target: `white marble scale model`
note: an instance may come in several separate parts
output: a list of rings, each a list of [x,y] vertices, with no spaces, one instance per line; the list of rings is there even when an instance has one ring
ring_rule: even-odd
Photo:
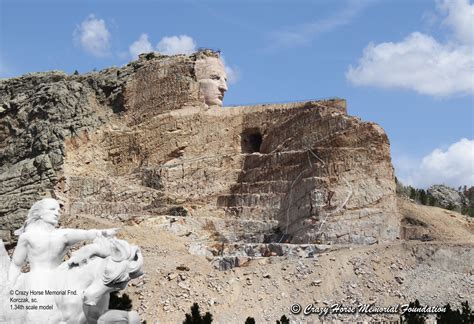
[[[14,234],[19,235],[18,243],[10,261],[2,241],[0,248],[0,290],[2,303],[0,307],[0,323],[140,323],[137,311],[108,310],[110,293],[125,288],[130,280],[142,275],[143,258],[139,248],[115,237],[117,229],[98,230],[94,229],[89,230],[58,228],[60,205],[56,199],[46,198],[35,203],[30,209],[25,224]],[[82,241],[93,241],[74,252],[69,260],[62,260],[72,245]],[[21,269],[28,262],[30,271],[21,273]]]

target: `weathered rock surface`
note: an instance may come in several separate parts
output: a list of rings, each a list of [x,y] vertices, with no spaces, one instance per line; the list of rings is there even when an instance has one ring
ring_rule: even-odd
[[[61,176],[65,153],[65,140],[73,135],[86,133],[101,124],[100,116],[92,111],[96,97],[92,89],[60,72],[31,74],[20,78],[0,81],[0,99],[2,110],[0,114],[1,119],[0,123],[0,180],[2,184],[0,191],[0,219],[3,238],[9,240],[9,230],[19,227],[31,203],[53,190]]]
[[[427,189],[429,194],[431,194],[436,200],[440,207],[457,211],[461,211],[463,207],[468,205],[468,201],[464,195],[460,192],[454,189],[444,185],[434,185]]]
[[[347,115],[345,101],[339,99],[286,104],[278,104],[210,109],[205,105],[194,73],[195,56],[159,56],[148,54],[122,68],[113,68],[80,76],[69,76],[58,72],[40,73],[1,81],[0,143],[1,157],[0,225],[3,239],[11,242],[11,230],[19,226],[31,202],[47,194],[61,198],[65,206],[66,214],[70,216],[136,221],[161,215],[171,215],[201,219],[204,227],[216,241],[227,242],[353,243],[366,244],[394,240],[399,234],[399,219],[396,208],[394,178],[387,137],[381,127]]]
[[[162,57],[150,54],[127,66],[71,77],[56,71],[0,81],[0,227],[2,238],[12,242],[11,231],[21,224],[32,202],[45,195],[58,196],[65,205],[63,226],[81,228],[121,228],[119,235],[140,247],[144,256],[146,274],[127,291],[143,318],[150,322],[181,322],[193,303],[198,302],[202,311],[210,311],[219,323],[243,322],[250,315],[258,322],[275,322],[284,313],[293,321],[341,320],[345,322],[399,320],[399,314],[366,314],[315,316],[290,315],[289,310],[293,303],[318,306],[371,304],[382,307],[419,300],[423,304],[434,306],[449,303],[457,308],[466,299],[472,304],[472,268],[473,220],[452,211],[417,205],[395,198],[395,183],[390,159],[388,139],[380,127],[347,115],[344,101],[339,99],[301,103],[207,109],[195,78],[193,56]]]
[[[337,303],[343,306],[373,305],[378,307],[405,304],[418,299],[422,305],[442,306],[448,303],[457,310],[463,301],[473,302],[472,288],[473,274],[472,249],[474,241],[472,219],[455,212],[439,208],[413,204],[407,200],[397,199],[404,217],[411,216],[414,226],[426,230],[433,240],[428,242],[397,240],[385,244],[363,245],[305,245],[274,243],[229,243],[210,246],[220,252],[221,246],[225,250],[222,256],[218,253],[211,263],[206,255],[215,253],[204,248],[205,238],[178,234],[161,226],[161,219],[175,219],[169,226],[173,229],[185,229],[190,222],[194,226],[199,219],[190,217],[166,216],[145,219],[142,223],[122,226],[121,235],[140,246],[144,256],[146,277],[132,285],[126,293],[133,299],[133,306],[140,308],[140,316],[148,322],[181,322],[193,303],[198,303],[202,312],[210,311],[217,323],[243,323],[248,316],[254,317],[257,323],[276,322],[284,313],[293,322],[321,322],[330,323],[339,321],[344,323],[398,321],[400,314],[331,314],[326,316],[290,314],[291,304],[300,303],[303,308],[312,303],[319,308]],[[118,220],[89,219],[81,218],[70,219],[72,227],[97,226],[101,221],[105,227],[120,224]],[[308,257],[307,251],[314,248],[318,253],[313,257]],[[259,257],[265,250],[270,253],[269,257]],[[249,257],[251,250],[258,253],[256,257]],[[196,254],[189,254],[191,245]],[[188,222],[176,227],[183,219]]]

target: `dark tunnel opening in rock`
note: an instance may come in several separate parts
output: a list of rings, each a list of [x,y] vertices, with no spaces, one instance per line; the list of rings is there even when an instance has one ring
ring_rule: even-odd
[[[243,133],[241,137],[241,144],[242,152],[245,153],[253,153],[260,152],[260,150],[262,142],[262,135],[258,129],[248,129],[243,132]]]

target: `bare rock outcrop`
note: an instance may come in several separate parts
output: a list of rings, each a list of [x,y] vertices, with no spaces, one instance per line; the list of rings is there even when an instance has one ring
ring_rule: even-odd
[[[148,54],[122,68],[111,68],[95,73],[69,76],[59,72],[38,73],[0,81],[0,181],[0,224],[2,239],[12,242],[11,231],[18,227],[32,202],[47,194],[61,198],[69,217],[101,218],[137,222],[162,215],[172,215],[199,220],[203,229],[218,242],[343,243],[369,244],[392,240],[399,236],[400,222],[396,207],[394,178],[387,135],[379,126],[347,115],[345,100],[337,99],[292,103],[220,108],[210,108],[205,104],[194,69],[196,55],[163,56]]]
[[[463,193],[444,185],[432,185],[427,191],[430,195],[434,197],[436,201],[442,208],[460,211],[464,208],[463,207],[468,205],[468,200],[463,194]]]

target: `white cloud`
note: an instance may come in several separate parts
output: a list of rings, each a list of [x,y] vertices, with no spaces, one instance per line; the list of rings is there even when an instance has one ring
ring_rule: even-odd
[[[403,160],[398,163],[394,162],[398,171],[408,171],[405,175],[400,177],[402,182],[420,188],[425,188],[435,184],[445,184],[456,188],[461,185],[474,186],[474,140],[469,140],[464,138],[453,144],[445,151],[438,148],[433,151],[422,159],[416,167],[414,160]],[[408,161],[408,165],[403,164]]]
[[[399,43],[388,42],[377,44],[370,44],[364,49],[363,54],[356,67],[350,66],[346,74],[347,79],[355,85],[373,86],[388,88],[401,88],[414,90],[418,93],[435,96],[446,96],[456,94],[467,94],[474,93],[474,66],[472,21],[474,21],[474,6],[468,4],[466,0],[446,0],[438,5],[439,10],[449,13],[443,23],[453,29],[454,33],[453,39],[443,44],[430,36],[419,32],[414,32]]]
[[[237,83],[240,79],[241,74],[240,71],[237,66],[231,66],[227,65],[226,61],[223,55],[221,55],[221,59],[224,64],[225,69],[227,76],[227,81],[229,85]]]
[[[435,96],[445,96],[458,93],[465,94],[474,92],[474,57],[471,50],[464,46],[454,47],[440,44],[430,36],[415,32],[399,43],[383,43],[376,45],[370,44],[366,47],[357,67],[350,66],[346,76],[353,84],[391,88],[400,88],[411,89],[423,94]]]
[[[81,47],[87,52],[97,57],[101,57],[105,56],[109,54],[110,46],[110,41],[111,35],[107,28],[105,21],[97,18],[93,15],[89,15],[79,26],[77,26],[73,34],[76,45]]]
[[[272,47],[283,48],[303,45],[309,43],[314,38],[321,34],[329,32],[337,28],[348,24],[369,4],[374,1],[370,0],[349,0],[341,10],[336,11],[336,13],[326,18],[312,22],[295,26],[290,26],[285,29],[287,30],[271,33]]]
[[[196,51],[196,42],[190,37],[186,35],[178,35],[180,36],[163,37],[157,45],[156,47],[157,51],[161,53],[166,55],[185,54],[191,54]]]
[[[151,52],[153,51],[153,47],[148,39],[148,35],[146,33],[142,33],[138,40],[131,44],[129,48],[129,52],[132,58],[137,59],[139,54]]]
[[[452,28],[455,36],[458,41],[464,44],[474,45],[474,5],[470,5],[469,0],[442,0],[438,2],[438,9],[447,15],[442,23]]]
[[[225,65],[225,69],[227,76],[227,80],[229,84],[233,84],[237,83],[240,79],[240,73],[239,69],[235,66],[230,67],[230,66]]]

